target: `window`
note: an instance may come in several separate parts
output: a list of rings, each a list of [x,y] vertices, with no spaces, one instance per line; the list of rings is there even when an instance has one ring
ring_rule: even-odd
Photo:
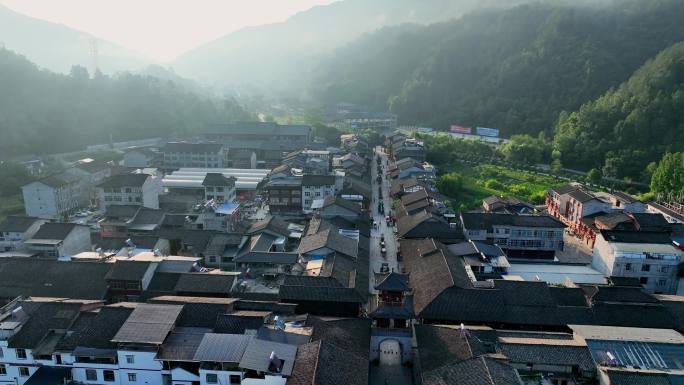
[[[91,381],[96,381],[98,380],[97,371],[93,369],[86,369],[85,372],[86,376],[86,380]]]
[[[105,370],[104,369],[103,374],[104,381],[110,382],[114,382],[115,380],[115,378],[114,371],[110,370]]]
[[[29,377],[30,375],[29,368],[27,367],[19,367],[19,376],[22,377]]]
[[[640,277],[640,284],[644,285],[648,284],[648,277]]]
[[[632,268],[632,267],[631,263],[626,263],[625,265],[625,269],[626,271],[630,271]]]
[[[22,360],[28,359],[27,358],[26,349],[16,349],[16,355],[17,359]]]
[[[641,271],[647,272],[650,271],[650,265],[648,264],[643,264],[641,268]]]
[[[136,382],[137,380],[137,375],[134,373],[128,373],[128,381],[131,382]]]
[[[665,273],[667,273],[669,270],[669,266],[661,266],[660,268],[660,272]]]
[[[209,256],[209,262],[212,263],[216,263],[216,257],[214,256]]]
[[[134,357],[134,355],[126,355],[125,358],[127,364],[133,364],[135,362]]]
[[[666,286],[667,282],[667,280],[665,279],[659,279],[658,282],[658,286]]]
[[[0,375],[6,375],[7,373],[6,369],[6,365],[4,364],[0,364]]]
[[[125,188],[125,192],[127,193],[131,193],[132,191],[132,189],[130,188]]]
[[[206,376],[206,382],[212,384],[218,383],[218,381],[217,374],[213,373],[207,373]]]
[[[140,197],[136,197],[135,199],[135,203],[136,202],[140,203],[141,202],[141,198]]]
[[[3,350],[4,349],[0,348],[0,358],[3,358],[4,356]]]
[[[239,375],[231,375],[230,374],[229,379],[230,384],[240,384],[241,382],[241,376]]]

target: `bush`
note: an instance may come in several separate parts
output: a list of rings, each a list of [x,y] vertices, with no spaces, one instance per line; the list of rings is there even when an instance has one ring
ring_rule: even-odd
[[[500,191],[505,189],[505,185],[499,181],[494,179],[488,179],[484,184],[487,188],[495,190],[500,190]]]

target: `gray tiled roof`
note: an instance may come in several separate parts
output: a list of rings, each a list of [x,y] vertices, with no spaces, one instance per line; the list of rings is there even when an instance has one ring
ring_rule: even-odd
[[[523,385],[516,371],[512,366],[487,357],[480,357],[464,361],[451,363],[423,374],[423,385],[444,385],[448,384],[461,385]]]
[[[113,306],[105,306],[96,313],[81,313],[77,322],[82,327],[73,327],[70,336],[69,334],[58,344],[57,348],[68,351],[77,347],[93,348],[98,349],[116,349],[116,344],[111,342],[111,340],[130,315],[133,309],[127,307]],[[82,317],[87,322],[81,322]]]
[[[178,305],[144,304],[139,304],[127,319],[123,325],[112,339],[113,342],[134,343],[143,343],[159,345],[163,343],[168,334],[172,329],[182,310],[182,306]]]
[[[196,293],[219,294],[226,294],[230,292],[236,276],[232,274],[219,274],[197,273],[182,273],[179,278],[173,290],[178,293]]]
[[[119,260],[114,263],[112,268],[109,271],[105,278],[108,280],[141,281],[148,270],[150,266],[150,262],[138,261],[131,261]]]
[[[18,232],[22,233],[28,230],[36,221],[40,220],[39,218],[22,216],[7,216],[0,224],[0,232]]]
[[[206,333],[210,333],[211,329],[192,327],[181,327],[174,330],[169,335],[161,346],[157,354],[157,359],[175,361],[195,361],[194,357],[198,348]]]
[[[248,346],[253,339],[252,336],[237,334],[226,334],[206,333],[202,339],[194,355],[194,361],[234,363],[239,363],[243,357]]]
[[[254,314],[255,315],[247,314],[220,314],[216,319],[214,330],[216,333],[239,334],[244,334],[246,330],[257,330],[264,325],[265,319],[264,315]]]
[[[44,223],[31,239],[50,240],[62,240],[66,239],[73,229],[80,225],[72,223]]]
[[[134,187],[142,187],[145,182],[150,176],[146,174],[118,174],[110,177],[105,180],[98,185],[98,187],[103,188],[111,188]]]
[[[14,298],[20,295],[46,297],[56,297],[86,299],[104,299],[107,291],[107,285],[104,278],[113,265],[108,263],[77,262],[73,261],[68,262],[42,259],[14,258],[1,258],[0,263],[0,298]]]
[[[214,186],[229,187],[231,188],[235,186],[236,177],[226,177],[221,173],[213,173],[209,172],[211,173],[207,173],[202,183],[203,186]]]
[[[296,345],[291,345],[262,340],[254,338],[250,340],[245,350],[239,365],[241,368],[255,370],[262,372],[280,374],[288,377],[292,372],[296,355],[297,349]],[[279,372],[275,372],[269,369],[270,360],[270,356],[273,351],[276,354],[277,358],[284,361],[282,367]]]
[[[594,370],[594,365],[589,348],[585,346],[544,345],[540,344],[500,343],[499,345],[501,352],[509,358],[514,363],[545,365],[577,366],[584,371],[590,371]]]
[[[45,337],[57,330],[66,330],[79,315],[81,304],[77,303],[64,303],[55,302],[51,303],[43,303],[37,304],[37,307],[27,313],[29,318],[19,331],[9,339],[8,344],[9,348],[15,348],[34,349],[42,342]],[[22,308],[27,312],[28,306],[22,304]]]
[[[552,217],[547,215],[520,215],[510,214],[488,213],[461,213],[461,218],[465,228],[475,230],[479,229],[491,231],[494,226],[508,226],[529,227],[552,228],[562,228],[566,227],[563,223]]]
[[[306,235],[301,241],[298,250],[298,252],[302,254],[323,248],[328,248],[334,251],[353,257],[357,257],[357,251],[358,241],[340,234],[338,231],[333,228],[329,228],[312,235]]]

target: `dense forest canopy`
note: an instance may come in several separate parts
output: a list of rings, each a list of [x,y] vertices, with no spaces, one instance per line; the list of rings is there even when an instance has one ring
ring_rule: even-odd
[[[84,67],[73,67],[70,75],[62,75],[40,70],[25,58],[5,49],[0,49],[0,89],[5,90],[0,95],[0,153],[3,158],[28,153],[53,153],[83,149],[87,144],[106,143],[110,141],[177,135],[193,133],[204,124],[253,118],[232,99],[216,100],[198,96],[173,82],[152,77],[127,73],[109,76],[97,72],[92,78]]]
[[[621,178],[625,177],[648,180],[647,167],[651,162],[658,161],[666,151],[680,151],[684,149],[684,43],[678,43],[665,50],[638,70],[628,81],[594,101],[587,102],[576,112],[562,115],[558,123],[554,146],[564,166],[584,169],[601,168],[604,176]]]
[[[389,109],[398,114],[401,123],[427,125],[439,129],[445,129],[455,122],[465,126],[476,125],[501,128],[503,136],[523,133],[536,134],[543,131],[551,134],[560,112],[574,110],[624,81],[647,60],[674,43],[684,40],[684,2],[677,0],[626,0],[596,8],[535,3],[502,10],[476,12],[454,21],[426,26],[410,25],[388,28],[361,38],[341,49],[315,71],[310,86],[312,98],[329,103],[350,102],[381,110]]]

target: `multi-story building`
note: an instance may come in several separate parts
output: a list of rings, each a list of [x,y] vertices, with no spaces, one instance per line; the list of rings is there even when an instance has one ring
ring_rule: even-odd
[[[232,152],[239,150],[252,150],[256,155],[258,168],[273,168],[279,165],[285,154],[305,148],[309,142],[311,127],[303,125],[282,125],[271,122],[240,122],[236,123],[211,125],[205,128],[202,134],[205,140],[224,144]]]
[[[129,168],[139,168],[156,167],[161,159],[163,154],[144,147],[136,148],[128,151],[124,154],[122,162],[122,166]]]
[[[33,236],[45,222],[45,220],[33,217],[11,216],[7,216],[0,224],[0,252],[7,251],[22,250],[24,247],[24,242]]]
[[[69,257],[83,251],[90,250],[92,246],[90,236],[90,232],[87,226],[70,223],[44,223],[36,233],[29,239],[24,242],[28,250],[40,255],[45,258],[56,258]]]
[[[583,219],[588,217],[617,212],[640,213],[646,211],[646,205],[628,194],[617,192],[612,193],[589,191],[578,186],[568,185],[549,190],[546,199],[547,212],[567,225],[570,232],[580,238],[591,247],[595,240],[596,235]]]
[[[268,194],[269,211],[275,215],[298,215],[302,213],[302,177],[292,176],[272,179],[266,184],[265,188]]]
[[[97,201],[96,186],[104,180],[112,175],[112,165],[102,162],[94,161],[91,159],[78,161],[64,172],[74,175],[80,179],[82,187],[82,193],[87,196],[89,206],[90,205],[96,205]]]
[[[315,200],[323,200],[329,196],[335,196],[338,190],[336,179],[335,175],[304,175],[302,178],[302,185],[301,189],[302,193],[302,211],[307,214],[313,212],[312,205]]]
[[[163,148],[164,158],[164,167],[169,168],[220,168],[224,167],[224,154],[223,145],[218,143],[198,143],[176,142],[170,142]]]
[[[161,182],[158,178],[145,174],[119,174],[108,178],[97,186],[100,207],[104,209],[112,205],[137,205],[155,209],[159,209],[159,196],[162,192]]]
[[[553,259],[557,250],[562,250],[564,243],[563,236],[566,225],[550,216],[519,215],[488,213],[461,213],[461,222],[465,236],[471,241],[484,241],[497,245],[506,252],[508,258],[535,259]]]
[[[62,219],[67,217],[71,213],[79,208],[87,206],[88,202],[88,195],[81,179],[69,173],[65,172],[39,179],[22,186],[22,191],[26,215],[29,216],[47,219]]]
[[[592,266],[606,276],[629,277],[638,278],[643,287],[650,292],[671,294],[676,292],[678,283],[677,277],[678,267],[684,256],[683,252],[672,245],[669,232],[631,231],[621,231],[601,230],[597,236],[592,255]]]
[[[220,173],[207,173],[202,183],[205,190],[205,200],[213,200],[219,202],[234,202],[236,198],[236,190],[235,183],[237,179],[231,176],[227,177]]]

